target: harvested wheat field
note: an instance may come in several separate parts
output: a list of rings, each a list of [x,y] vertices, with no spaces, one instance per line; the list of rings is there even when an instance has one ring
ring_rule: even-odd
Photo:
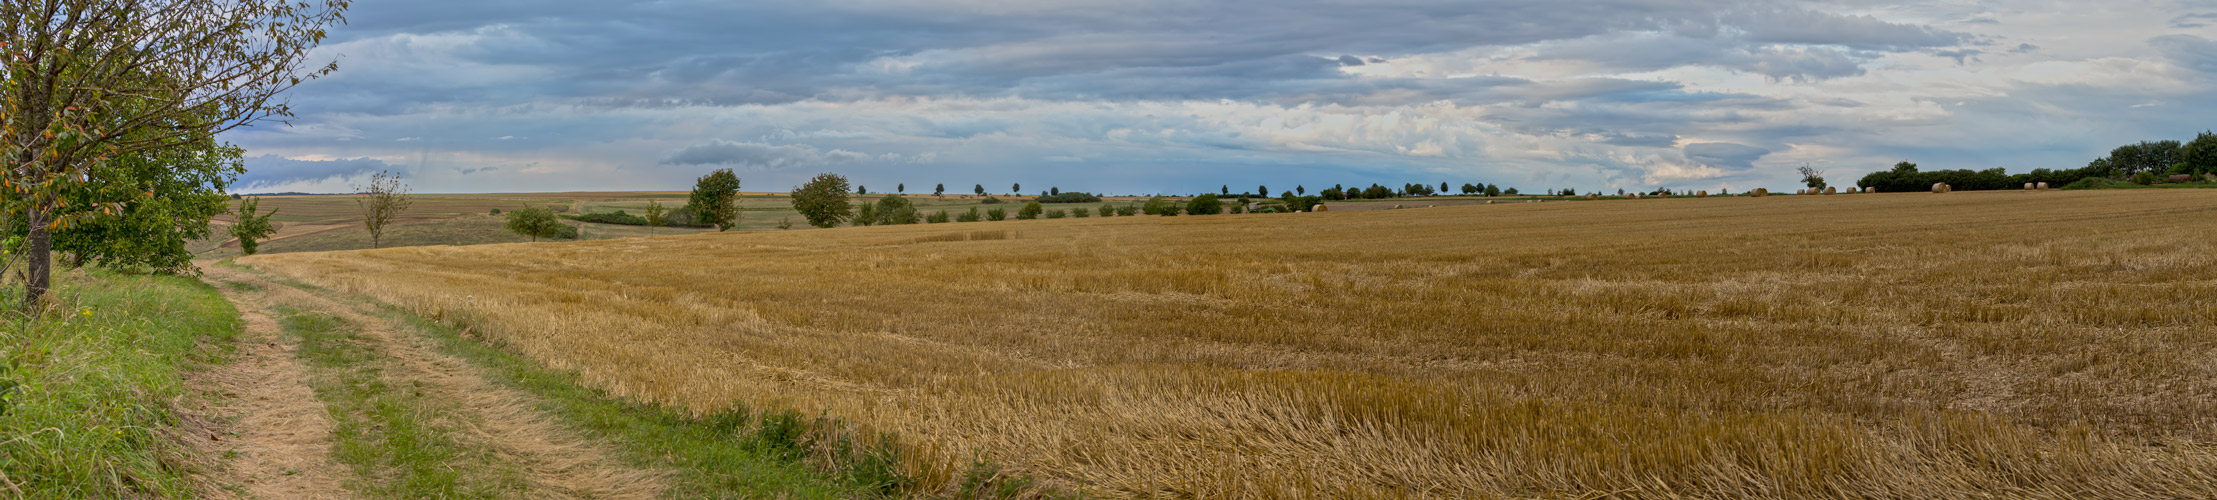
[[[472,327],[489,339],[627,397],[708,412],[739,403],[826,412],[908,443],[904,466],[929,488],[946,486],[981,454],[1053,488],[1109,497],[2158,498],[2217,498],[2217,199],[2217,191],[2150,190],[1934,193],[1549,203],[1275,215],[1099,218],[931,225],[253,256],[240,261],[311,283],[363,294]]]

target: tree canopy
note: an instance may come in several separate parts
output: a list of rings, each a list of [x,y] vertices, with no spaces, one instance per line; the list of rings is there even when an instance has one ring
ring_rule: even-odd
[[[824,173],[792,191],[790,198],[794,209],[804,216],[810,225],[821,228],[836,227],[854,215],[853,208],[846,193],[848,184],[847,179],[836,174]]]
[[[689,207],[694,213],[700,223],[714,226],[720,231],[726,231],[736,226],[739,216],[737,193],[741,186],[741,181],[729,168],[717,170],[698,179],[689,199]]]

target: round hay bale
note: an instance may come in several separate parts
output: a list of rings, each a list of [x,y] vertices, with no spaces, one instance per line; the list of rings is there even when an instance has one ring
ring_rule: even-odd
[[[1936,193],[1948,193],[1950,188],[1946,183],[1936,183],[1931,187],[1931,192]]]
[[[1398,205],[1393,206],[1392,209],[1401,209],[1405,208],[1401,205],[1396,204]]]
[[[2035,190],[2035,183],[2029,182],[2024,184],[2023,189],[2026,190]]]
[[[1328,212],[1329,210],[1328,206],[1324,204],[1317,204],[1312,207],[1311,212]]]
[[[1752,197],[1764,197],[1768,195],[1768,191],[1767,188],[1757,188],[1750,191],[1749,195]]]
[[[1823,189],[1822,194],[1828,195],[1837,194],[1837,189],[1834,187],[1827,187]]]
[[[1696,192],[1696,198],[1705,198],[1708,196],[1708,192],[1705,190]]]
[[[1595,193],[1589,193],[1586,197],[1587,200],[1599,200],[1599,195]]]
[[[2041,190],[2045,190],[2049,189],[2048,187],[2048,183],[2044,182],[2038,182],[2036,189]]]
[[[1877,186],[1872,186],[1863,188],[1862,193],[1875,193],[1879,192]]]

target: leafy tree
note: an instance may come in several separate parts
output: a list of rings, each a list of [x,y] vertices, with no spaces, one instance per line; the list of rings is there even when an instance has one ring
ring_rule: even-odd
[[[1444,193],[1449,192],[1449,184],[1443,181],[1437,191],[1439,193]]]
[[[535,242],[541,238],[556,238],[564,234],[563,225],[550,209],[527,205],[522,208],[507,212],[504,227],[517,234],[529,237]]]
[[[1298,184],[1294,192],[1298,195],[1305,195],[1305,187]]]
[[[1826,182],[1823,176],[1825,172],[1814,169],[1806,163],[1797,168],[1797,172],[1802,176],[1802,181],[1808,188],[1820,190],[1826,188]]]
[[[50,233],[51,249],[62,253],[70,265],[95,264],[113,268],[141,268],[168,273],[190,271],[192,255],[185,243],[211,236],[210,218],[229,211],[228,197],[222,192],[242,169],[238,163],[242,150],[210,139],[185,147],[138,152],[94,166],[92,176],[101,182],[68,183],[57,187],[58,203],[48,211],[57,224]],[[31,231],[22,217],[6,217],[8,235],[26,238]],[[10,189],[5,196],[11,204],[22,201],[21,193]],[[11,208],[4,213],[21,213],[22,208]]]
[[[336,64],[309,65],[309,56],[331,25],[342,23],[348,0],[177,0],[164,2],[113,0],[0,2],[0,122],[0,155],[8,166],[0,171],[7,213],[23,215],[26,287],[22,304],[26,311],[37,309],[50,286],[55,233],[86,219],[115,216],[125,203],[101,201],[91,206],[61,206],[70,191],[123,189],[105,164],[165,150],[207,151],[218,134],[270,118],[292,115],[280,95],[295,85],[336,71]],[[190,210],[170,214],[194,219],[177,219],[186,232],[205,233],[206,211]],[[181,169],[159,177],[195,177]]]
[[[1043,205],[1037,201],[1030,201],[1024,205],[1017,215],[1017,220],[1030,220],[1038,218],[1044,211]]]
[[[1011,191],[1012,195],[1019,194],[1022,192],[1020,183],[1012,184],[1012,189]]]
[[[2181,154],[2183,146],[2179,141],[2167,140],[2163,141],[2146,141],[2113,149],[2108,157],[2098,161],[2105,161],[2106,165],[2120,174],[2129,176],[2142,172],[2162,173],[2172,166],[2183,161]]]
[[[372,248],[379,248],[384,229],[412,204],[407,187],[398,177],[382,170],[373,176],[367,185],[354,188],[359,194],[355,200],[364,218],[364,223],[372,239]]]
[[[862,186],[858,185],[856,189],[856,195],[866,195],[868,194],[866,186]]]
[[[922,220],[913,204],[905,197],[895,194],[888,194],[879,200],[876,207],[877,223],[881,225],[908,224],[917,224]]]
[[[1471,195],[1479,193],[1481,191],[1479,187],[1472,184],[1466,183],[1461,186],[1461,193],[1465,195]]]
[[[860,226],[869,226],[877,223],[878,219],[878,212],[874,202],[865,202],[860,205],[856,217],[851,220],[851,225]]]
[[[1048,194],[1051,195],[1060,195],[1059,187],[1051,187]]]
[[[650,200],[647,205],[644,217],[650,230],[650,238],[654,235],[655,229],[665,224],[668,220],[668,212],[662,204],[657,200]],[[842,189],[839,194],[844,197],[844,189]]]
[[[853,209],[846,193],[847,187],[847,179],[839,175],[824,172],[792,191],[790,195],[792,207],[806,219],[808,224],[820,228],[836,227],[854,215]]]
[[[905,183],[897,184],[897,194],[905,194]]]
[[[936,197],[944,197],[945,187],[943,183],[942,183],[936,185],[934,193]]]
[[[255,255],[258,251],[258,243],[278,230],[281,227],[270,220],[277,211],[274,207],[268,214],[257,214],[260,197],[242,199],[235,216],[236,220],[230,231],[231,236],[238,239],[243,255]]]
[[[1512,187],[1513,188],[1508,188],[1504,191],[1502,193],[1506,195],[1514,196],[1519,194],[1517,189]]]
[[[1168,208],[1172,204],[1160,196],[1154,196],[1145,201],[1141,206],[1140,211],[1148,215],[1159,215]]]
[[[1258,187],[1257,195],[1265,197],[1269,197],[1269,190],[1266,185],[1262,185]]]
[[[1212,215],[1221,214],[1223,210],[1223,205],[1217,195],[1211,194],[1206,194],[1196,197],[1188,202],[1185,212],[1195,215]]]
[[[738,224],[739,212],[737,193],[741,186],[741,181],[729,168],[717,170],[698,179],[689,199],[689,205],[693,210],[701,223],[715,226],[718,231],[727,231]]]
[[[2217,133],[2206,131],[2197,135],[2195,139],[2182,147],[2180,156],[2184,163],[2189,165],[2187,173],[2199,175],[2204,175],[2217,172]]]
[[[1229,194],[1229,190],[1228,185],[1223,185],[1220,189],[1220,194],[1228,196]]]
[[[957,222],[978,222],[984,220],[978,207],[972,206],[966,213],[957,217]]]
[[[974,193],[979,196],[983,196],[986,194],[984,189],[981,184],[974,185]]]

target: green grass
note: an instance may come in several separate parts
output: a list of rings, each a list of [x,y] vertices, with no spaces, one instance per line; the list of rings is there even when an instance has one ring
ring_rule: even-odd
[[[0,332],[0,393],[0,476],[0,496],[45,499],[191,497],[190,464],[183,449],[165,433],[175,420],[168,402],[183,392],[183,373],[227,358],[241,329],[239,313],[210,286],[185,277],[129,275],[103,271],[57,272],[57,311],[37,321],[6,320]],[[13,302],[0,306],[13,311]]]
[[[322,313],[286,311],[280,322],[287,334],[297,337],[300,357],[315,371],[308,384],[326,405],[333,420],[334,451],[339,461],[351,467],[359,479],[352,489],[368,496],[386,498],[499,498],[525,489],[521,471],[486,451],[458,443],[451,429],[433,423],[454,409],[429,402],[418,387],[396,385],[383,375],[391,363],[372,347],[360,341],[345,320]]]

